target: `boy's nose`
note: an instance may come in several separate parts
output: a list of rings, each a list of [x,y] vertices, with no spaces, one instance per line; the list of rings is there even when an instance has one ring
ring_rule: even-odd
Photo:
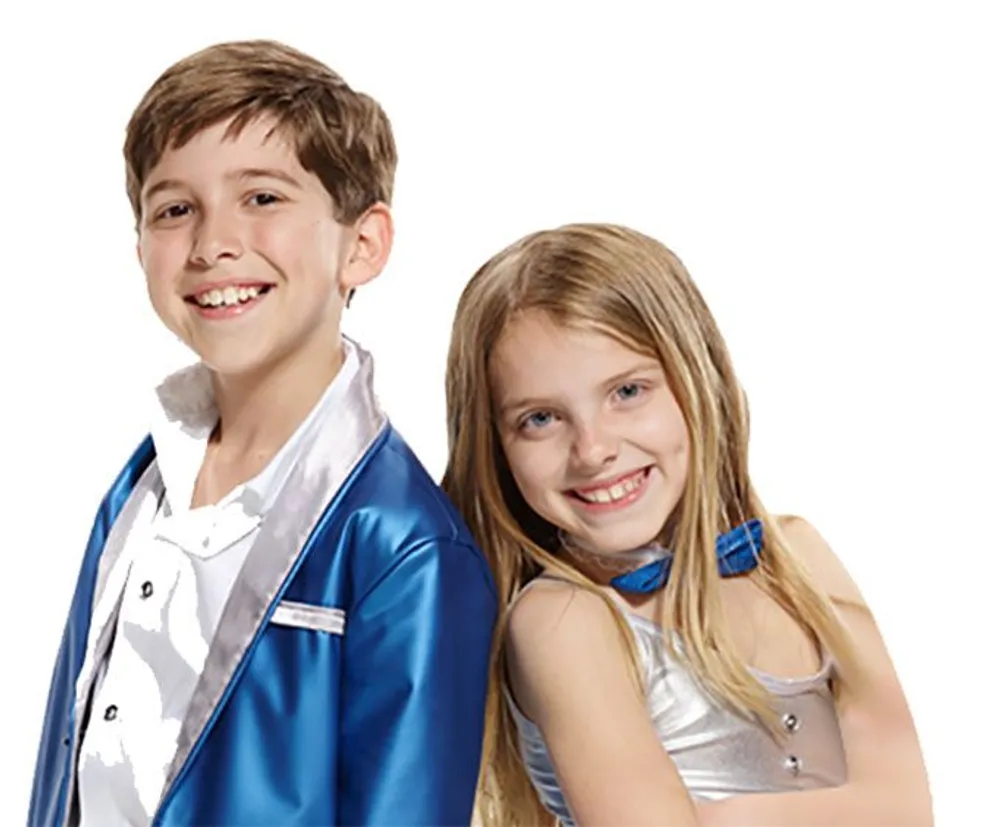
[[[215,266],[221,260],[226,258],[237,259],[243,254],[243,246],[238,233],[231,224],[219,218],[204,221],[195,237],[190,256],[192,263],[205,267]]]

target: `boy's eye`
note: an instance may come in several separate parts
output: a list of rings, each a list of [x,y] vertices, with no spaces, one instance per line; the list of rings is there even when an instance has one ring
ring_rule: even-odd
[[[251,200],[255,206],[266,206],[275,203],[279,200],[278,197],[271,193],[257,193],[252,196]]]
[[[156,218],[165,219],[180,218],[187,214],[189,207],[185,204],[171,204],[156,214]]]

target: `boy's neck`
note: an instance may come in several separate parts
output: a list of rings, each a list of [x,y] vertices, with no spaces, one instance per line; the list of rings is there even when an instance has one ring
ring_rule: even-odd
[[[333,338],[318,337],[303,349],[299,349],[253,374],[234,376],[212,375],[215,398],[220,417],[218,426],[213,433],[210,448],[219,460],[227,463],[256,458],[268,461],[293,434],[322,396],[344,364],[344,349],[338,329]]]

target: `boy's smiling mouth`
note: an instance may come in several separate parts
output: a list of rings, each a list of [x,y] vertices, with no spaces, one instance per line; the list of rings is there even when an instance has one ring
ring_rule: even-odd
[[[242,314],[251,307],[256,306],[275,286],[268,283],[249,281],[247,282],[232,282],[207,285],[184,297],[185,302],[194,306],[200,315],[210,318],[226,318]]]

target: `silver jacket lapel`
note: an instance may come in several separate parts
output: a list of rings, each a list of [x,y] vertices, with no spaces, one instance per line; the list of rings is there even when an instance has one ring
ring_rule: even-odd
[[[267,612],[286,580],[316,523],[351,471],[364,456],[388,422],[374,396],[372,359],[369,354],[356,345],[360,364],[347,393],[347,401],[337,421],[317,419],[305,435],[302,452],[270,511],[266,515],[224,609],[202,673],[181,727],[176,753],[167,774],[163,795],[170,789],[223,696]]]

